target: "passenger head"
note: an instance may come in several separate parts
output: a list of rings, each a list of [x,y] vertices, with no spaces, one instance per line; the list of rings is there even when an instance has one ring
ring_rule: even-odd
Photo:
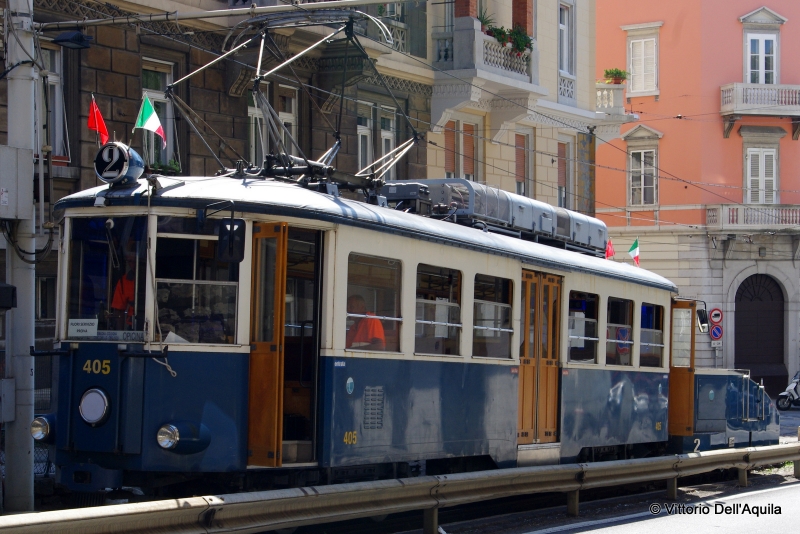
[[[348,297],[347,302],[347,312],[353,314],[362,315],[366,314],[366,303],[364,298],[359,294],[355,294]]]

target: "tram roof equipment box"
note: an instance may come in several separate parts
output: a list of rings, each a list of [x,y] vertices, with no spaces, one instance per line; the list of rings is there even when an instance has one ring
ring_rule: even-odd
[[[453,213],[458,221],[479,221],[491,231],[587,252],[597,255],[604,252],[608,237],[606,225],[598,219],[573,211],[555,207],[543,202],[464,179],[448,178],[444,179],[430,179],[418,182],[387,182],[384,191],[395,189],[395,193],[386,196],[394,198],[410,194],[422,187],[427,187],[435,215],[444,216]]]

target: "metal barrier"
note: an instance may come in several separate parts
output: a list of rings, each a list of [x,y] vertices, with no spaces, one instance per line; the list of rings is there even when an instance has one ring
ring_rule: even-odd
[[[625,460],[596,463],[520,468],[451,475],[427,476],[415,478],[190,498],[0,517],[0,532],[64,534],[95,533],[204,532],[211,533],[257,531],[301,526],[416,510],[424,510],[424,532],[434,534],[438,529],[438,508],[511,496],[543,492],[568,492],[568,512],[577,514],[579,490],[646,481],[669,480],[668,491],[673,498],[677,478],[723,468],[738,468],[742,474],[755,466],[795,461],[795,476],[800,476],[800,444],[785,444],[776,446],[716,451],[636,460]]]

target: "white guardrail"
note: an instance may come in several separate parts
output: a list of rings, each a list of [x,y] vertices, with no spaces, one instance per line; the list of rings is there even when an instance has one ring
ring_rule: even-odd
[[[800,442],[766,447],[718,450],[700,453],[631,460],[507,469],[502,470],[280,490],[200,497],[25,514],[0,517],[0,532],[64,534],[103,533],[127,534],[160,532],[187,533],[257,532],[417,510],[423,510],[424,533],[434,534],[438,529],[438,509],[491,499],[542,492],[568,492],[568,513],[577,516],[579,490],[650,481],[668,480],[668,498],[676,498],[678,477],[727,468],[739,468],[740,482],[746,483],[746,471],[757,466],[794,461],[794,477],[800,477]]]

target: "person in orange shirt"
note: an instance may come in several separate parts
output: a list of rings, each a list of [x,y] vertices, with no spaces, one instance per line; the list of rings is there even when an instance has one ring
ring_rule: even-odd
[[[115,288],[111,304],[111,308],[117,318],[117,324],[113,327],[120,329],[133,326],[133,322],[136,285],[135,276],[135,264],[136,260],[135,256],[130,256],[126,258],[126,273],[118,281]]]
[[[365,317],[350,317],[354,321],[347,333],[346,338],[346,348],[363,349],[369,349],[383,351],[386,347],[384,330],[380,320],[368,316],[373,314],[366,312],[366,303],[364,299],[361,295],[356,294],[347,298],[347,313]]]

